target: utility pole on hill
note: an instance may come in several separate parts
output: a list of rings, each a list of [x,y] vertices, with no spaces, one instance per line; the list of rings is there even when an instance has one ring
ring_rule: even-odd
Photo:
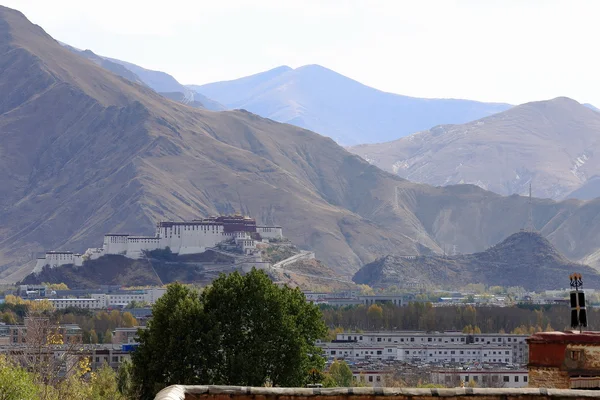
[[[530,181],[529,185],[529,189],[528,208],[528,220],[525,229],[525,231],[530,232],[534,232],[535,228],[533,223],[532,208],[532,186]]]

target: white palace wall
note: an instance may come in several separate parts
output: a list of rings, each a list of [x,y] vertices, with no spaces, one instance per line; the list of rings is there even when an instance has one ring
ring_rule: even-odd
[[[169,247],[173,253],[182,255],[187,254],[195,254],[204,252],[208,248],[213,247],[222,242],[228,239],[224,234],[222,225],[214,223],[202,223],[192,222],[188,224],[179,224],[171,226],[161,227],[157,228],[157,236],[161,238],[160,244],[162,248]]]
[[[38,258],[34,272],[38,272],[46,265],[53,267],[70,264],[78,266],[82,265],[84,259],[94,260],[104,255],[122,255],[134,259],[142,258],[145,251],[152,251],[169,247],[173,253],[182,255],[203,253],[207,249],[225,241],[233,239],[236,245],[247,254],[252,253],[256,248],[254,240],[250,234],[255,231],[264,239],[279,239],[283,238],[282,228],[275,226],[256,226],[254,220],[247,217],[236,217],[212,218],[187,222],[162,222],[158,224],[155,236],[137,236],[125,234],[105,234],[102,248],[89,248],[83,256],[78,254],[57,251],[47,252],[44,258]]]
[[[128,241],[129,235],[125,234],[106,234],[104,237],[103,247],[105,254],[125,254],[128,249]]]
[[[282,227],[276,226],[258,226],[256,227],[257,233],[259,233],[260,234],[262,238],[271,239],[281,239],[283,238],[283,234]]]

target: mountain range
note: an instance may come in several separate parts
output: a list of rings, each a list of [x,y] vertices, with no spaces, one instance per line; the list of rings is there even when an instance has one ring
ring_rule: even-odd
[[[600,288],[600,273],[588,266],[573,263],[564,257],[539,233],[523,231],[514,234],[492,247],[479,253],[448,256],[424,256],[413,258],[386,256],[364,266],[354,275],[353,280],[357,283],[370,285],[374,287],[385,287],[393,285],[400,287],[409,279],[426,285],[454,289],[464,287],[466,283],[482,283],[488,286],[520,286],[529,291],[542,291],[548,289],[563,289],[568,283],[568,276],[574,272],[582,273],[587,286]]]
[[[193,90],[221,103],[231,109],[244,109],[267,118],[308,129],[332,138],[341,145],[348,145],[389,141],[442,123],[464,123],[508,109],[511,105],[499,103],[484,103],[468,100],[415,98],[376,90],[319,65],[308,65],[294,69],[284,65],[265,72],[234,80],[200,85],[187,85]]]
[[[64,45],[105,68],[132,81],[147,85],[165,97],[189,106],[219,111],[228,108],[198,92],[204,91],[218,98],[230,108],[246,108],[262,116],[314,130],[319,133],[327,132],[341,143],[347,140],[330,132],[346,135],[362,125],[355,118],[362,117],[367,135],[356,133],[367,145],[350,147],[351,151],[363,156],[382,168],[413,180],[435,185],[473,183],[501,194],[527,193],[529,180],[535,175],[540,179],[534,186],[534,194],[541,197],[591,199],[600,196],[598,177],[588,166],[581,168],[589,155],[581,151],[581,146],[566,151],[566,164],[562,153],[569,129],[577,129],[576,135],[583,136],[584,146],[595,136],[595,126],[581,130],[581,121],[574,122],[586,111],[578,110],[577,114],[565,103],[556,107],[540,107],[544,102],[524,104],[502,115],[504,122],[483,126],[486,121],[476,121],[480,131],[493,130],[494,140],[501,140],[499,146],[515,155],[499,160],[487,155],[483,158],[488,164],[502,167],[493,169],[472,162],[470,155],[460,158],[454,174],[443,179],[435,174],[447,174],[448,166],[436,159],[449,157],[445,153],[430,156],[436,161],[425,167],[427,157],[439,150],[422,149],[425,155],[397,149],[406,142],[401,140],[371,145],[367,143],[378,141],[372,134],[373,126],[378,132],[382,123],[386,125],[392,115],[402,115],[402,121],[390,121],[391,136],[396,139],[406,132],[396,133],[396,127],[411,126],[407,132],[437,121],[477,118],[484,104],[491,106],[483,114],[504,110],[510,106],[505,104],[479,103],[460,100],[431,100],[412,98],[377,91],[320,66],[312,65],[294,69],[284,66],[237,80],[203,85],[183,85],[164,72],[148,70],[128,62],[96,55],[89,50],[83,51]],[[437,148],[447,145],[446,153],[460,152],[469,147],[468,140],[443,139],[446,143],[440,144],[426,136],[425,141]],[[340,99],[352,99],[358,95],[354,103],[373,108],[364,115],[346,103],[334,113],[329,112],[341,104]],[[556,156],[562,159],[558,171],[546,171],[550,163],[540,164],[540,158]],[[471,122],[460,126],[436,126],[429,130],[472,131]],[[600,114],[595,106],[586,102],[583,106],[597,114],[586,113],[596,120]],[[430,122],[426,122],[418,109],[426,107]],[[400,153],[407,153],[412,158],[425,161],[398,159]],[[546,118],[549,113],[562,114],[564,118]],[[314,107],[298,108],[298,104],[320,104]],[[508,146],[503,142],[505,134],[517,138],[509,138]],[[528,147],[534,147],[535,157],[530,157]],[[559,132],[559,135],[547,135],[547,130]],[[511,124],[518,125],[520,132],[515,132]],[[324,114],[316,119],[308,115]],[[389,108],[386,104],[390,102],[395,104]],[[346,127],[338,130],[337,125]],[[568,100],[559,98],[552,101]]]
[[[504,112],[461,125],[442,125],[387,143],[359,145],[348,149],[377,166],[407,179],[436,186],[469,183],[500,194],[526,194],[531,182],[534,196],[558,199],[573,197],[588,199],[600,196],[600,189],[595,179],[600,173],[600,117],[600,113],[571,99],[562,97],[551,100],[528,103],[514,107]]]
[[[188,88],[181,84],[173,77],[165,72],[159,71],[149,70],[131,63],[111,58],[100,56],[89,50],[81,50],[64,43],[61,43],[64,47],[77,54],[93,62],[99,66],[111,72],[131,81],[148,87],[167,98],[193,107],[216,111],[226,110],[224,106]]]
[[[376,255],[379,249],[417,252],[417,243],[405,238],[404,230],[414,230],[404,211],[388,211],[393,206],[372,201],[375,194],[387,199],[389,189],[406,181],[383,172],[342,149],[331,140],[306,130],[264,119],[245,111],[213,112],[187,106],[168,100],[148,87],[117,75],[62,46],[16,10],[0,8],[0,85],[3,95],[0,105],[0,278],[19,279],[37,255],[50,249],[71,249],[77,251],[100,244],[103,234],[111,231],[151,234],[157,221],[167,219],[180,220],[224,213],[241,212],[252,216],[263,223],[276,223],[285,227],[286,235],[299,245],[314,249],[324,261],[338,271],[352,271]],[[420,241],[433,248],[437,247],[432,238]],[[389,226],[379,225],[382,217]]]
[[[259,223],[283,225],[285,235],[299,247],[315,251],[318,258],[340,275],[348,276],[383,254],[410,255],[441,253],[444,246],[456,245],[460,253],[482,251],[525,225],[529,211],[527,197],[501,196],[472,185],[437,187],[412,182],[382,170],[346,150],[327,137],[287,124],[282,124],[242,110],[216,112],[188,106],[165,98],[147,85],[110,71],[84,55],[68,50],[17,11],[1,7],[0,12],[0,172],[0,279],[13,282],[22,278],[31,270],[35,257],[50,249],[80,251],[100,245],[105,232],[153,234],[156,221],[189,219],[237,211],[256,218]],[[557,201],[532,199],[533,225],[572,261],[596,256],[598,250],[600,199]]]
[[[94,62],[98,65],[129,80],[146,85],[167,98],[195,107],[216,111],[228,109],[244,109],[260,116],[314,131],[332,138],[341,144],[375,143],[393,139],[442,123],[458,123],[465,122],[505,110],[512,106],[502,103],[485,103],[467,100],[445,99],[427,99],[404,96],[376,90],[319,65],[309,65],[295,69],[284,66],[236,80],[199,85],[182,85],[172,76],[164,72],[149,70],[129,62],[97,55],[90,50],[82,50],[63,44],[68,49]]]

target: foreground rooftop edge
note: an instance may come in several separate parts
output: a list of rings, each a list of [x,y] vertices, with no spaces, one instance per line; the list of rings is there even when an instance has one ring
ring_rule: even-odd
[[[393,397],[397,399],[413,399],[417,398],[425,400],[442,397],[459,399],[466,397],[487,399],[491,400],[502,399],[506,400],[513,399],[573,399],[600,398],[600,391],[561,389],[529,388],[514,389],[498,388],[382,388],[361,387],[343,388],[276,388],[254,387],[224,386],[201,386],[173,385],[162,390],[156,395],[155,400],[182,400],[203,399],[210,400],[227,399],[254,400],[275,399],[279,398],[289,400],[293,398],[301,399],[309,397],[326,397],[337,400],[341,398],[367,400],[379,397]]]

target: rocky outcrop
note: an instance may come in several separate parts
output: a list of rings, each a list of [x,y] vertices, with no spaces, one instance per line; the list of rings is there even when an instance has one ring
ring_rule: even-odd
[[[588,266],[573,263],[560,254],[550,242],[537,232],[519,232],[510,236],[500,243],[483,252],[471,254],[451,256],[432,256],[408,257],[386,256],[364,266],[353,277],[354,282],[379,287],[385,287],[393,285],[400,287],[407,281],[414,280],[429,286],[440,286],[446,288],[459,288],[469,283],[481,283],[491,286],[521,286],[528,290],[536,290],[557,289],[567,287],[569,283],[568,276],[575,271],[583,274],[586,288],[600,288],[600,274]]]

